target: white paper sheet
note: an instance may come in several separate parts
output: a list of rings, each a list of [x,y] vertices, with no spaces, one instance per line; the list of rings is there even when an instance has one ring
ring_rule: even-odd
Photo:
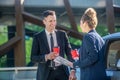
[[[71,62],[64,58],[60,56],[59,56],[55,58],[54,61],[55,62],[60,63],[67,66],[71,66],[69,65]]]

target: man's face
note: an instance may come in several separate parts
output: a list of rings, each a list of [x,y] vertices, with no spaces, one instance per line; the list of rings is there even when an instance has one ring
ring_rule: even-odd
[[[43,21],[43,22],[45,25],[46,30],[50,32],[52,32],[55,28],[57,23],[56,20],[56,16],[54,15],[50,15],[46,17],[45,17]]]

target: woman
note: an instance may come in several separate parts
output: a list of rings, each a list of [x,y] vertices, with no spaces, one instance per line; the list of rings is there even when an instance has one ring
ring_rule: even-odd
[[[104,48],[104,42],[100,35],[96,32],[95,28],[96,28],[98,22],[97,17],[96,11],[92,8],[88,8],[83,15],[80,21],[80,26],[82,30],[82,32],[86,33],[84,37],[83,36],[83,40],[79,53],[80,53],[80,57],[78,61],[73,63],[70,63],[70,66],[74,68],[78,66],[79,67],[80,67],[81,72],[81,76],[80,80],[104,80],[106,79],[105,64],[104,50],[103,46]],[[69,80],[72,80],[75,76],[75,72],[71,72],[69,78]]]

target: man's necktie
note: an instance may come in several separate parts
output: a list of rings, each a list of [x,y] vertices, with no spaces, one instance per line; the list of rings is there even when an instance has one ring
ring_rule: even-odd
[[[52,33],[50,33],[50,39],[51,47],[51,51],[53,51],[54,43]]]
[[[51,47],[51,51],[53,51],[54,43],[52,33],[50,33],[50,39]],[[52,60],[51,59],[50,66],[51,68],[55,69],[55,62]]]

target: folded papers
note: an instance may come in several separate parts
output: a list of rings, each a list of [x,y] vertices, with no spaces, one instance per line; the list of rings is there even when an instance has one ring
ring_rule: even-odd
[[[71,66],[70,65],[71,62],[64,58],[60,56],[59,56],[55,58],[54,61],[54,62],[62,64],[67,66]]]

